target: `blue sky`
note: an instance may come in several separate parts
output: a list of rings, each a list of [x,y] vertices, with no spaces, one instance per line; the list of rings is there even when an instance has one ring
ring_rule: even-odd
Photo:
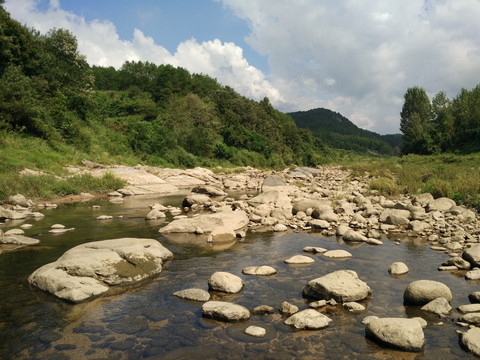
[[[77,37],[79,50],[91,65],[120,67],[125,61],[146,61],[183,67],[191,72],[207,74],[244,95],[259,101],[266,95],[277,109],[287,112],[323,107],[339,112],[360,127],[383,134],[399,132],[399,117],[405,91],[412,86],[423,86],[431,97],[442,90],[452,99],[464,88],[471,89],[480,83],[480,0],[409,0],[395,1],[371,0],[177,0],[6,0],[4,6],[13,18],[44,33],[54,27],[68,29]]]

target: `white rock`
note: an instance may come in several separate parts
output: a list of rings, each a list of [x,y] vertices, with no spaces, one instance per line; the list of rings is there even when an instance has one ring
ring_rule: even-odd
[[[409,269],[405,263],[401,262],[395,262],[391,264],[388,270],[392,275],[400,275],[405,274],[409,272]]]
[[[327,327],[332,320],[326,316],[313,309],[306,309],[295,314],[291,316],[284,321],[285,324],[293,326],[298,329],[303,329],[314,330],[321,329]]]
[[[283,261],[286,263],[289,264],[308,264],[313,263],[316,261],[310,257],[303,255],[295,255]]]
[[[226,272],[216,272],[208,279],[209,289],[211,290],[229,293],[236,293],[240,292],[244,285],[243,280],[239,277],[233,274]]]
[[[248,335],[255,337],[259,337],[260,338],[265,336],[266,335],[266,331],[264,328],[257,326],[250,326],[245,329],[245,333]]]
[[[252,266],[244,268],[242,271],[243,274],[248,275],[267,276],[271,275],[276,274],[277,270],[270,266],[262,265],[264,266]]]
[[[461,340],[461,344],[470,352],[477,356],[480,356],[480,328],[475,327],[470,329],[467,332],[462,334]]]
[[[189,288],[191,289],[187,289],[175,292],[173,295],[183,299],[202,302],[205,302],[210,300],[210,294],[206,291],[201,289],[193,288]]]
[[[371,321],[366,328],[366,336],[381,345],[386,344],[392,347],[405,351],[418,352],[422,351],[425,341],[423,330],[418,321],[412,319],[394,318],[380,318]]]
[[[230,322],[248,320],[250,317],[250,313],[248,309],[240,305],[227,302],[219,301],[208,301],[202,305],[202,315],[205,317],[212,318],[217,320]]]
[[[440,316],[447,316],[452,309],[450,305],[448,300],[442,297],[440,297],[431,301],[425,305],[421,308],[422,310],[432,312]]]
[[[323,254],[325,257],[334,258],[351,258],[353,255],[347,251],[342,249],[337,249],[339,250],[330,250],[323,253]]]

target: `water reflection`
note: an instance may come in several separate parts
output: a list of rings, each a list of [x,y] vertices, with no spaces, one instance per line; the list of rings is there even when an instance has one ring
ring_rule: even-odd
[[[450,319],[442,319],[413,307],[403,306],[403,292],[411,281],[427,278],[445,283],[454,293],[452,308],[468,303],[468,294],[478,289],[478,283],[463,280],[461,272],[448,273],[435,270],[449,255],[430,250],[424,240],[399,237],[384,240],[383,246],[346,243],[335,237],[326,238],[320,233],[309,234],[292,232],[281,236],[273,233],[249,233],[246,239],[218,248],[206,244],[203,237],[184,235],[163,237],[158,231],[163,222],[144,220],[149,205],[157,201],[165,205],[178,205],[183,197],[152,198],[133,197],[119,204],[97,199],[89,202],[60,206],[56,209],[45,210],[45,219],[27,222],[34,224],[25,234],[42,240],[39,246],[14,250],[0,255],[0,359],[102,358],[115,359],[148,358],[176,359],[187,358],[255,358],[290,359],[294,358],[359,359],[430,359],[437,358],[462,359],[470,357],[458,346],[457,328]],[[174,253],[175,257],[155,280],[142,287],[128,290],[124,293],[78,305],[65,304],[42,292],[30,288],[26,279],[35,269],[56,259],[67,250],[81,243],[118,237],[141,237],[157,239]],[[173,292],[192,287],[207,289],[209,276],[216,271],[229,271],[243,278],[246,287],[238,294],[211,293],[213,299],[236,302],[250,309],[260,305],[268,305],[278,309],[282,301],[288,301],[302,309],[308,308],[307,300],[302,297],[302,290],[308,281],[334,271],[351,268],[372,288],[372,295],[361,303],[368,309],[361,313],[349,313],[340,306],[328,306],[320,310],[333,319],[330,327],[319,331],[299,331],[282,324],[285,318],[277,312],[272,315],[253,315],[249,321],[230,325],[201,317],[201,304],[172,297]],[[369,315],[396,317],[423,316],[429,324],[425,330],[426,348],[423,354],[412,354],[383,349],[366,339],[362,319]],[[302,253],[305,246],[318,246],[329,250],[344,249],[352,253],[353,258],[338,260],[326,258],[320,254],[309,254],[316,263],[300,266],[284,264],[285,258]],[[251,265],[270,265],[277,270],[277,275],[265,277],[243,275],[240,270]],[[395,278],[388,273],[388,267],[396,260],[406,263],[411,272]],[[261,326],[267,330],[267,337],[258,339],[246,335],[242,332],[249,325]],[[55,222],[76,230],[55,236],[47,233]],[[101,214],[112,215],[113,219],[104,223],[94,219]],[[19,226],[19,222],[0,225],[3,230]],[[452,309],[452,318],[459,315]],[[100,205],[100,209],[94,209],[92,205]]]

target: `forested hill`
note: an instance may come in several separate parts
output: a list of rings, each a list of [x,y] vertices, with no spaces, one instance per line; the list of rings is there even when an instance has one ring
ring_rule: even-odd
[[[22,167],[23,160],[14,161],[9,147],[22,141],[39,144],[66,158],[69,154],[76,159],[88,158],[95,161],[128,161],[134,164],[140,161],[154,165],[181,166],[249,165],[260,167],[284,167],[291,164],[314,166],[321,162],[326,150],[322,143],[307,130],[298,128],[291,117],[274,109],[267,98],[257,102],[242,96],[234,90],[205,75],[193,74],[182,68],[145,62],[127,62],[119,69],[89,66],[84,56],[77,51],[77,39],[66,29],[53,29],[44,35],[20,24],[5,11],[0,1],[0,151],[0,169]]]
[[[386,135],[382,135],[366,130],[360,129],[347,118],[336,112],[323,108],[317,108],[311,110],[288,113],[294,120],[298,127],[308,129],[316,136],[320,137],[325,144],[333,148],[339,148],[353,150],[361,152],[373,151],[384,155],[398,154],[401,144],[402,138],[401,134]]]

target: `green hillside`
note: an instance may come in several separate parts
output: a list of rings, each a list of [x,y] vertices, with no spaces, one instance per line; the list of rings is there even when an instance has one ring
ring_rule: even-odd
[[[325,144],[333,148],[352,150],[363,153],[372,152],[384,155],[393,155],[398,154],[401,147],[401,134],[386,135],[382,135],[366,130],[360,129],[348,119],[340,114],[324,108],[317,108],[311,110],[288,113],[294,120],[298,127],[310,130],[316,136],[320,137]]]
[[[323,161],[327,148],[307,130],[297,128],[291,117],[274,109],[267,98],[260,101],[254,101],[240,95],[234,90],[205,75],[193,74],[182,68],[145,62],[127,62],[119,69],[89,66],[84,56],[77,51],[77,39],[66,29],[53,29],[43,35],[18,23],[0,6],[0,147],[0,169],[19,168],[27,164],[38,169],[46,165],[32,154],[23,154],[15,150],[15,144],[40,143],[46,160],[49,152],[55,153],[51,166],[58,166],[59,162],[71,163],[85,158],[101,162],[142,162],[154,165],[191,167],[199,165],[207,166],[224,165],[246,165],[278,168],[293,164],[314,166]]]

